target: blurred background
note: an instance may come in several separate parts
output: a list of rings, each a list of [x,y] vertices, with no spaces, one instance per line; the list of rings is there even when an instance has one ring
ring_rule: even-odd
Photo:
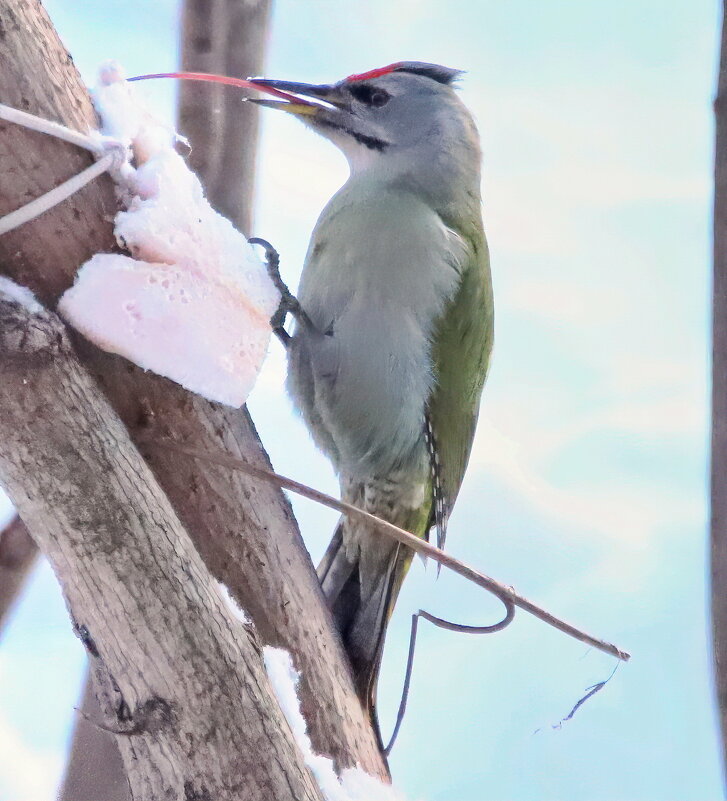
[[[271,77],[322,83],[398,60],[423,60],[465,69],[460,94],[477,118],[484,149],[484,214],[491,250],[496,302],[496,346],[470,466],[448,533],[451,552],[582,628],[632,651],[633,659],[562,728],[553,728],[590,685],[609,677],[615,662],[523,614],[497,636],[473,637],[421,626],[409,710],[391,760],[395,783],[410,800],[712,801],[722,796],[706,617],[706,455],[713,94],[720,14],[715,0],[497,1],[371,0],[364,6],[339,0],[275,0],[265,73]],[[0,652],[0,800],[51,801],[60,780],[83,676],[84,656],[48,566],[39,565],[3,636]],[[284,114],[262,116],[253,233],[271,240],[281,253],[283,275],[294,288],[317,213],[347,176],[345,160],[333,147]],[[179,6],[176,0],[46,0],[45,5],[87,83],[93,84],[100,61],[117,58],[130,74],[174,70],[178,65]],[[389,630],[379,701],[385,737],[393,723],[402,683],[411,613],[420,607],[463,623],[490,623],[501,613],[497,602],[470,585],[415,561]],[[284,355],[275,341],[249,407],[276,470],[336,495],[336,481],[325,459],[316,451],[284,393]],[[317,562],[333,530],[337,515],[293,497],[305,540]],[[174,121],[176,86],[160,81],[139,86],[160,115]]]

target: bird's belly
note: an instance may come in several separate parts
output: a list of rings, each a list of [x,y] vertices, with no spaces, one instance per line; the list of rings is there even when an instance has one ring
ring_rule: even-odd
[[[290,353],[288,387],[317,444],[331,459],[339,472],[355,480],[373,476],[384,476],[399,470],[419,472],[426,459],[422,433],[425,407],[431,388],[431,371],[428,339],[414,318],[403,308],[393,308],[385,299],[352,299],[345,308],[331,312],[328,333],[316,336],[300,330],[295,333]]]

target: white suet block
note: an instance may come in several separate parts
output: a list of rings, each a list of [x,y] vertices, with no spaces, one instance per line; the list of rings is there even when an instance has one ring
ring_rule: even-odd
[[[115,177],[124,209],[115,216],[115,233],[120,244],[132,255],[98,254],[80,268],[74,285],[61,298],[58,309],[67,321],[102,349],[122,355],[143,368],[154,371],[211,400],[238,407],[247,400],[266,354],[271,332],[269,320],[279,304],[279,294],[247,239],[226,219],[215,212],[206,200],[200,183],[174,148],[175,133],[154,119],[135,98],[131,87],[121,79],[118,67],[104,66],[94,98],[103,122],[102,134],[121,141],[129,147],[129,159]]]

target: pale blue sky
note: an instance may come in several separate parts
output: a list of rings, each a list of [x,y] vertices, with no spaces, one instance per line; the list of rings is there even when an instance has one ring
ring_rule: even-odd
[[[721,787],[705,618],[706,432],[712,121],[718,6],[714,0],[508,0],[372,0],[368,3],[277,0],[266,73],[275,77],[323,82],[404,58],[432,61],[466,69],[461,95],[477,116],[484,145],[484,214],[491,247],[496,299],[496,348],[469,472],[451,524],[448,546],[451,551],[566,618],[632,651],[634,659],[560,731],[550,730],[588,686],[608,676],[614,662],[521,613],[509,630],[492,637],[468,637],[422,627],[409,712],[391,761],[396,782],[409,799],[428,801],[668,801],[717,801]],[[49,801],[60,772],[83,660],[48,568],[39,571],[0,649],[0,798],[10,801]],[[346,175],[345,162],[332,146],[284,115],[264,117],[255,231],[280,249],[285,276],[294,286],[315,216]],[[88,82],[102,59],[118,58],[131,74],[175,68],[177,4],[171,0],[107,0],[102,3],[49,0],[45,4]],[[386,732],[398,700],[411,611],[419,607],[472,623],[486,622],[500,612],[495,601],[443,572],[439,582],[417,562],[403,592],[389,633],[380,696]],[[249,405],[277,469],[335,493],[335,478],[293,414],[283,391],[283,357],[276,343]],[[305,502],[294,502],[314,560],[322,553],[336,516]],[[143,90],[171,114],[173,87],[148,84]]]

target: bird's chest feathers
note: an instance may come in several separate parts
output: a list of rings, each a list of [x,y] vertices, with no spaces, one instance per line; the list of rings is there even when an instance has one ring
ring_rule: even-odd
[[[410,197],[367,197],[346,202],[325,212],[314,233],[300,289],[301,302],[322,330],[340,333],[342,325],[353,326],[364,324],[364,319],[377,320],[388,330],[400,322],[399,338],[428,338],[435,322],[459,281],[456,250],[459,244],[434,212],[424,204]],[[396,349],[396,336],[391,346]]]
[[[424,452],[422,444],[423,416],[434,382],[431,355],[434,327],[459,282],[458,262],[449,232],[434,211],[410,198],[386,200],[347,204],[324,213],[314,235],[299,291],[299,300],[322,335],[312,342],[298,341],[298,352],[307,356],[292,360],[291,387],[301,406],[311,405],[337,449],[341,467],[348,475],[384,473],[401,465],[422,462]]]

